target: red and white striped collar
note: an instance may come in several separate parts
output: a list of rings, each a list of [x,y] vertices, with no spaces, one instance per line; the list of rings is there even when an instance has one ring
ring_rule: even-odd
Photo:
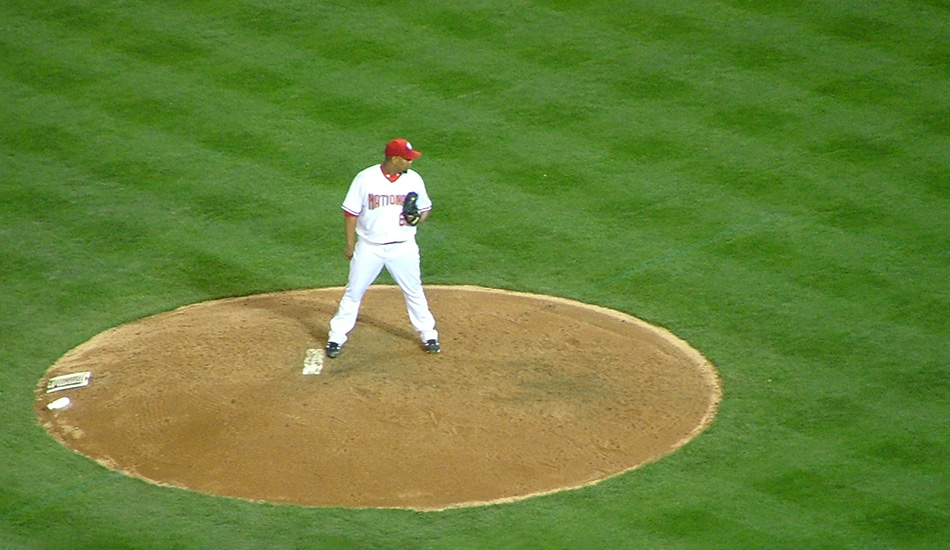
[[[391,174],[386,173],[384,169],[382,164],[379,165],[381,173],[391,182],[393,182],[397,181],[402,174],[401,173]]]

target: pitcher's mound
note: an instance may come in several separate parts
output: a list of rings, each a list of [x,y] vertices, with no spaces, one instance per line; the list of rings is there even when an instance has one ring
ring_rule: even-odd
[[[708,426],[717,409],[722,390],[715,369],[703,356],[669,332],[619,312],[563,299],[473,287],[426,286],[426,291],[441,334],[442,354],[426,354],[409,322],[401,292],[395,287],[373,286],[365,297],[357,326],[338,359],[323,359],[327,325],[343,292],[340,288],[275,293],[199,303],[106,331],[68,353],[49,369],[37,388],[36,413],[41,424],[63,444],[111,468],[155,483],[244,499],[317,506],[400,507],[427,510],[511,500],[591,484],[671,453]],[[89,385],[47,393],[47,382],[54,376],[91,371]],[[64,410],[48,410],[45,405],[63,395],[72,400]]]

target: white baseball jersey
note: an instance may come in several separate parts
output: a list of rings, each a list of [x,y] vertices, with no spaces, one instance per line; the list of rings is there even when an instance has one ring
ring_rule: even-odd
[[[421,213],[432,209],[432,203],[427,193],[423,179],[414,171],[410,169],[394,182],[390,181],[383,173],[381,165],[374,165],[363,170],[354,177],[342,206],[343,210],[352,216],[358,216],[356,232],[360,239],[375,244],[381,244],[411,240],[415,237],[417,228],[406,223],[401,214],[404,201],[407,194],[412,191],[418,194],[417,204]]]

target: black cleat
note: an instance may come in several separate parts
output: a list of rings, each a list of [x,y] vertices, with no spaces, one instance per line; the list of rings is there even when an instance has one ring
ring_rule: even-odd
[[[441,347],[439,341],[434,339],[430,339],[424,343],[424,347],[426,352],[431,354],[435,354],[441,352]]]
[[[334,342],[329,342],[325,349],[325,353],[328,358],[335,358],[340,355],[341,347],[340,345]]]

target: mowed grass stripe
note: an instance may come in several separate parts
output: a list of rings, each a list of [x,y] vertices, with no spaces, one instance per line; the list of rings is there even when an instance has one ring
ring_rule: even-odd
[[[101,89],[92,89],[89,95],[108,109],[146,124],[161,125],[183,137],[203,140],[206,145],[226,153],[254,158],[294,172],[299,177],[316,174],[319,182],[340,177],[349,170],[339,171],[338,164],[345,159],[336,156],[336,148],[327,148],[325,142],[341,143],[341,127],[350,124],[367,110],[364,103],[352,103],[349,114],[339,113],[325,122],[319,117],[327,112],[319,110],[319,103],[310,103],[305,98],[313,98],[314,88],[300,84],[308,93],[302,101],[292,95],[278,105],[263,105],[257,93],[243,86],[250,74],[265,76],[276,73],[262,65],[249,65],[232,54],[203,62],[217,69],[200,66],[198,72],[188,64],[182,67],[138,60],[135,55],[125,55],[120,48],[113,57],[116,64],[131,64],[137,69],[123,79],[104,82]],[[90,48],[109,44],[109,38],[97,38],[89,42]],[[234,50],[234,42],[223,41],[217,53]],[[143,28],[119,29],[125,35],[141,35]],[[344,104],[331,99],[334,114]],[[140,49],[132,49],[139,56],[149,49],[143,45]],[[181,105],[192,97],[201,99],[197,103]],[[295,113],[291,108],[294,101],[298,101],[301,108]],[[253,47],[245,45],[244,50],[261,50],[258,43]],[[222,128],[222,120],[232,122]],[[286,58],[273,52],[273,57]],[[215,78],[208,82],[208,73]]]
[[[289,254],[280,244],[251,230],[209,222],[200,215],[176,214],[162,201],[92,177],[73,168],[46,160],[46,170],[31,169],[33,180],[22,184],[30,192],[7,197],[11,211],[25,210],[24,206],[44,204],[42,210],[27,215],[21,224],[11,226],[16,237],[0,246],[10,272],[7,282],[30,281],[35,287],[34,294],[23,297],[50,308],[47,314],[72,316],[105,315],[105,328],[138,315],[125,313],[139,301],[149,302],[149,308],[170,306],[155,306],[153,295],[160,296],[183,284],[193,287],[190,300],[256,289],[264,290],[280,286],[285,267],[259,256],[240,262],[235,253],[258,247]],[[26,310],[11,314],[27,324],[37,312]],[[12,223],[20,216],[12,215],[8,218]]]
[[[801,187],[800,182],[793,179],[794,174],[778,179],[769,178],[768,174],[773,171],[776,166],[783,169],[789,164],[797,162],[803,167],[810,167],[815,165],[815,157],[816,151],[806,149],[798,154],[799,159],[796,159],[785,150],[790,146],[785,143],[778,144],[783,149],[780,155],[769,155],[774,159],[771,166],[757,166],[753,169],[737,169],[733,171],[724,171],[713,173],[713,178],[727,176],[721,180],[724,192],[728,192],[730,184],[734,184],[741,180],[743,189],[756,189],[762,197],[776,194],[774,183],[784,183],[786,187],[792,188]],[[762,118],[761,113],[769,113],[755,108],[740,108],[731,113],[727,111],[715,114],[717,116],[726,115],[729,126],[736,127],[740,130],[751,125],[754,131],[761,121],[755,119]],[[799,97],[804,96],[813,99],[802,106],[798,107],[804,112],[809,113],[825,108],[826,99],[806,90],[807,94],[792,90],[793,93],[785,94],[791,97]],[[781,77],[784,70],[766,73],[767,78],[756,78],[747,84],[743,84],[743,88],[747,90],[752,89],[761,90],[761,85],[776,80],[774,77]],[[847,145],[848,149],[855,152],[862,151],[868,144],[872,144],[877,141],[878,131],[872,128],[870,132],[874,132],[874,141],[863,138],[855,138],[852,145]],[[881,111],[877,109],[870,112],[857,112],[852,116],[853,120],[880,120]],[[839,158],[826,158],[819,162],[816,171],[827,168],[830,164],[838,162]],[[832,152],[839,152],[843,143],[849,143],[838,138],[834,138],[829,145]],[[696,125],[695,135],[700,136],[704,134],[709,135],[709,128],[702,125]],[[793,126],[799,126],[803,129],[812,128],[812,120],[797,121]],[[713,140],[728,143],[734,143],[737,136],[724,133],[721,140]],[[875,193],[879,189],[863,189],[859,188],[851,193],[865,192],[866,196],[879,196]],[[789,124],[779,125],[776,132],[781,132],[781,136],[785,139]],[[709,164],[711,160],[707,157],[699,156],[696,164]],[[877,157],[857,157],[854,161],[856,165]],[[901,126],[903,122],[891,116],[891,127]],[[756,177],[752,174],[760,174],[764,175],[761,182],[749,181],[750,177]],[[656,140],[651,144],[648,139],[647,145],[665,145],[671,141]],[[762,128],[772,128],[774,120],[770,121],[766,115],[765,119],[767,123],[761,125]],[[868,219],[867,224],[879,224],[881,220],[875,219]],[[735,89],[731,95],[722,95],[724,99],[735,99]],[[802,198],[800,193],[793,198],[795,203],[800,203]],[[861,175],[855,175],[856,182],[861,182]],[[637,117],[632,116],[623,118],[636,121]],[[836,125],[839,121],[828,121],[827,124]],[[727,159],[731,159],[733,155],[722,154]],[[838,181],[829,181],[829,183],[838,186]],[[768,98],[770,103],[778,100],[775,98]],[[737,178],[729,178],[734,174],[741,176]],[[761,153],[762,149],[757,149],[754,153]],[[883,200],[888,200],[892,197],[884,196]],[[734,101],[723,101],[723,103],[734,103]],[[838,105],[839,109],[849,107]],[[688,114],[684,115],[683,119],[689,118]],[[907,148],[913,150],[913,145]],[[815,59],[809,59],[811,63]],[[761,98],[760,94],[755,98]],[[906,194],[905,190],[900,192]],[[823,149],[819,148],[818,153]],[[737,163],[732,162],[728,165]],[[767,151],[767,155],[771,152]]]
[[[76,101],[97,105],[107,112],[151,128],[161,128],[174,133],[180,138],[195,141],[211,149],[240,158],[250,158],[270,165],[297,177],[306,176],[308,138],[317,139],[319,128],[313,120],[299,115],[293,116],[264,102],[258,97],[240,90],[219,89],[202,71],[194,71],[189,64],[169,65],[138,59],[119,50],[105,55],[98,49],[106,39],[101,38],[51,51],[48,44],[55,43],[55,31],[40,33],[34,30],[33,34],[46,34],[46,39],[37,40],[37,46],[27,65],[37,62],[49,65],[53,56],[62,56],[60,67],[80,67],[91,61],[126,68],[119,77],[88,79],[82,89],[69,91],[67,95]],[[123,31],[131,35],[142,34],[143,30],[130,28]],[[24,80],[31,81],[29,72]]]
[[[215,214],[225,219],[246,219],[268,213],[276,218],[287,214],[295,198],[261,192],[258,185],[283,181],[283,176],[259,164],[221,155],[203,148],[198,144],[183,143],[178,138],[151,127],[115,119],[110,112],[82,103],[73,103],[68,97],[44,95],[37,92],[37,96],[17,104],[21,111],[8,110],[16,123],[8,126],[5,141],[11,147],[21,149],[24,154],[44,153],[49,156],[56,156],[104,182],[135,189],[165,200],[162,211],[186,213],[192,209],[188,200],[204,198],[209,208],[204,214]],[[82,194],[92,190],[77,186],[54,191]],[[32,131],[35,137],[32,143],[21,138]],[[37,124],[40,112],[45,113],[44,122]],[[234,210],[225,210],[230,200]],[[212,200],[220,200],[217,207]]]
[[[73,126],[73,134],[83,134],[83,141],[77,136],[66,141],[85,143],[93,141],[125,140],[144,149],[139,162],[118,161],[97,157],[98,151],[76,157],[86,157],[90,163],[101,162],[106,175],[119,164],[144,168],[143,178],[126,182],[152,190],[179,193],[181,187],[170,189],[167,184],[176,182],[173,178],[164,185],[150,186],[148,178],[161,178],[177,171],[182,180],[189,174],[194,178],[203,176],[213,180],[216,176],[207,169],[212,165],[225,166],[225,162],[243,166],[229,169],[230,173],[220,178],[224,184],[232,179],[233,170],[246,170],[247,166],[258,167],[260,163],[248,164],[238,149],[251,149],[266,145],[267,139],[257,139],[247,147],[234,134],[201,139],[195,137],[198,129],[213,133],[224,119],[221,115],[245,111],[269,114],[257,103],[230,98],[230,103],[225,103],[223,97],[194,103],[194,108],[175,106],[192,98],[202,98],[209,89],[199,85],[193,85],[161,68],[147,66],[119,81],[106,78],[100,86],[87,86],[83,93],[61,95],[70,102],[65,108],[75,119],[76,113],[86,112],[91,113],[79,124]],[[165,138],[168,157],[162,158],[149,148],[156,138],[155,130],[176,126],[167,122],[171,118],[186,126],[176,130],[180,134]],[[266,194],[246,196],[245,204],[260,207],[267,198]],[[262,183],[287,182],[286,175],[273,173],[261,177]],[[49,111],[50,105],[41,96],[33,100],[37,112]],[[295,164],[279,162],[268,165],[285,171],[296,168]],[[22,146],[22,129],[10,138],[11,146]],[[117,64],[125,64],[129,59],[114,55],[111,60]],[[70,117],[50,117],[63,124],[71,124]],[[106,151],[123,151],[122,147],[113,147],[98,143]],[[43,134],[38,134],[38,147],[46,147]],[[232,116],[235,126],[240,126],[245,120]],[[215,153],[223,153],[228,159],[215,158]],[[204,121],[198,126],[190,125],[192,120]],[[295,197],[284,195],[285,201],[294,201]],[[68,59],[63,65],[82,60]],[[90,110],[93,103],[102,108]],[[231,108],[221,108],[221,104],[230,104]],[[45,133],[50,125],[38,129]],[[175,117],[168,116],[175,109]],[[299,136],[299,131],[289,132]],[[28,73],[22,79],[29,80]]]
[[[744,145],[743,149],[749,149],[749,142],[742,139],[743,134],[758,138],[753,143],[772,143],[779,151],[761,150],[772,163],[750,172],[767,173],[772,169],[796,162],[822,170],[839,161],[842,150],[856,156],[853,161],[857,166],[871,162],[883,168],[882,150],[887,155],[903,140],[910,142],[903,149],[915,162],[928,162],[919,155],[930,147],[934,140],[919,136],[913,123],[918,108],[926,110],[932,103],[933,88],[915,86],[894,95],[883,89],[881,97],[920,98],[907,112],[895,111],[887,105],[879,106],[878,96],[857,104],[839,101],[832,94],[837,88],[817,86],[823,81],[838,82],[842,71],[850,78],[860,79],[862,72],[885,66],[896,82],[905,83],[912,74],[920,82],[919,73],[928,69],[912,65],[904,69],[903,60],[886,53],[867,53],[852,46],[817,35],[800,34],[796,28],[786,28],[772,40],[790,39],[782,47],[788,59],[769,67],[750,67],[737,71],[731,53],[733,48],[753,54],[761,50],[748,44],[749,37],[738,32],[748,32],[747,21],[740,20],[716,30],[716,42],[700,43],[693,58],[699,60],[687,75],[674,75],[678,81],[704,82],[703,88],[694,87],[691,94],[696,108],[680,117],[703,121],[695,130],[695,136],[719,137],[706,142]],[[867,67],[830,66],[831,61],[859,50]],[[696,154],[697,164],[721,163],[722,159],[712,159],[698,145],[690,152]],[[617,117],[637,124],[639,112],[628,110],[628,116]],[[836,135],[822,137],[822,126],[833,129]],[[814,144],[803,148],[795,142],[795,137]],[[794,69],[800,65],[808,67],[808,75]],[[743,155],[742,149],[728,152],[734,157]],[[769,194],[771,186],[761,185],[763,194]],[[925,178],[916,186],[932,184]],[[845,82],[840,89],[854,88]],[[827,65],[825,72],[814,69]],[[711,133],[712,128],[726,131]]]
[[[289,285],[274,276],[288,271],[284,261],[305,261],[313,256],[313,247],[327,231],[313,231],[314,222],[298,200],[297,211],[289,211],[258,192],[254,186],[266,178],[253,166],[229,166],[230,162],[195,155],[193,168],[179,173],[153,161],[165,153],[168,166],[181,159],[178,143],[169,143],[162,135],[140,128],[128,130],[134,139],[103,132],[94,149],[84,142],[59,154],[67,176],[54,173],[44,177],[26,167],[21,188],[11,188],[7,206],[15,213],[22,209],[48,221],[58,234],[43,245],[76,243],[83,252],[66,257],[59,251],[56,266],[68,265],[92,250],[101,255],[107,251],[113,259],[79,277],[67,277],[79,286],[109,289],[101,277],[119,275],[156,288],[164,288],[169,281],[185,277],[201,289],[203,296],[248,292]],[[109,115],[82,107],[70,107],[68,103],[62,106],[75,123],[78,112],[88,114],[86,129],[94,132],[97,121],[109,121]],[[103,150],[119,151],[124,144],[135,145],[124,152],[141,149],[141,162],[97,157]],[[57,98],[46,96],[41,99],[44,109],[59,110]],[[74,292],[77,308],[90,298],[86,292]],[[42,146],[47,148],[46,165],[56,144],[43,139]],[[307,281],[297,275],[292,286],[305,286]],[[323,270],[319,262],[313,260],[315,273]],[[260,251],[271,251],[272,256],[258,257]],[[124,271],[142,270],[137,277]],[[26,243],[35,241],[36,235],[29,235]],[[74,163],[77,158],[85,159],[79,166]]]

